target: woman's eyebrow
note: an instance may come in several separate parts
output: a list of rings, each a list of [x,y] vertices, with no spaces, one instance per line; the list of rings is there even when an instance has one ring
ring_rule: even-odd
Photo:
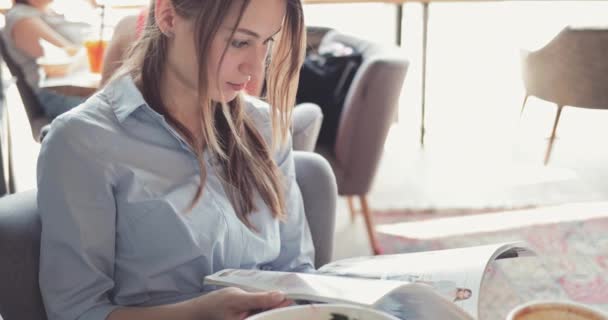
[[[243,28],[239,28],[234,31],[246,34],[258,39],[262,37],[257,33],[249,29]],[[281,27],[274,33],[268,38],[270,38],[275,35],[281,31],[282,27]]]

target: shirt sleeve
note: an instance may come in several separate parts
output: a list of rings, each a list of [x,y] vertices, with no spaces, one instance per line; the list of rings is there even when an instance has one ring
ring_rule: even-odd
[[[277,163],[285,179],[285,194],[287,219],[280,224],[281,247],[279,256],[272,264],[273,270],[301,272],[314,272],[314,248],[308,222],[307,222],[301,193],[296,181],[294,157],[291,142],[290,136],[286,144],[277,155]]]
[[[14,5],[12,9],[10,9],[7,13],[6,19],[13,23],[13,24],[23,19],[35,17],[39,18],[43,14],[39,10],[29,5],[21,4],[20,3]]]
[[[113,278],[115,254],[115,224],[116,210],[109,166],[101,160],[100,152],[95,152],[93,128],[86,121],[67,117],[60,117],[53,122],[52,127],[42,145],[38,161],[37,173],[38,185],[38,207],[40,211],[42,227],[39,271],[40,289],[49,320],[64,320],[69,319],[92,320],[103,319],[118,306],[112,304],[109,298],[109,293],[114,286]]]

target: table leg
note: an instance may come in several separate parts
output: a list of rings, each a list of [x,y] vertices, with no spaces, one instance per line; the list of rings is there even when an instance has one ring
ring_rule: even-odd
[[[423,2],[423,27],[422,60],[422,64],[421,103],[421,124],[420,143],[422,148],[424,146],[425,130],[425,114],[426,92],[426,76],[427,58],[428,28],[429,6],[429,2]]]
[[[397,46],[401,46],[402,42],[402,30],[403,10],[404,4],[402,3],[400,4],[396,4],[396,31],[395,33],[396,37],[395,42]]]
[[[403,27],[403,15],[405,3],[397,3],[396,6],[396,19],[395,23],[396,28],[395,33],[396,39],[395,37],[395,42],[398,47],[401,47],[402,43]],[[399,109],[395,114],[394,122],[397,123],[399,120]]]

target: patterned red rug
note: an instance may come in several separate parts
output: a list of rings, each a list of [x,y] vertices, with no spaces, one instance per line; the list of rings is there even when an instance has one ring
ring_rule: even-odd
[[[492,263],[485,276],[480,298],[480,319],[504,319],[509,311],[519,304],[538,299],[565,299],[580,302],[608,312],[608,207],[606,215],[586,220],[570,221],[548,224],[540,224],[512,229],[463,235],[423,239],[409,238],[378,233],[380,244],[385,253],[398,253],[455,248],[510,241],[525,240],[539,257],[506,259]],[[425,213],[391,211],[375,213],[376,224],[385,224],[430,219],[437,216],[444,217],[471,214],[462,210],[453,210],[445,212]]]

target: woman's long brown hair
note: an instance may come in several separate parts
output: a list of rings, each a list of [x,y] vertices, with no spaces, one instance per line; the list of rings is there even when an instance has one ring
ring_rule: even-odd
[[[275,218],[283,219],[286,213],[284,177],[273,159],[274,151],[285,146],[291,121],[291,109],[294,104],[300,67],[303,61],[305,44],[303,13],[300,0],[286,0],[286,13],[281,32],[272,49],[272,60],[268,66],[267,74],[268,94],[267,99],[270,105],[270,124],[272,128],[272,143],[268,145],[246,112],[242,95],[227,103],[213,102],[208,96],[208,73],[207,59],[212,42],[232,5],[240,5],[239,17],[233,29],[233,34],[251,0],[170,0],[177,15],[195,21],[195,46],[198,52],[199,72],[199,99],[201,110],[202,137],[206,148],[221,165],[221,174],[225,182],[225,189],[238,216],[249,228],[253,228],[247,216],[257,209],[254,200],[256,195],[260,196]],[[166,117],[169,122],[185,139],[191,146],[198,160],[200,171],[200,184],[190,206],[190,211],[201,197],[206,176],[206,168],[203,156],[203,143],[195,138],[196,134],[191,132],[168,112],[160,93],[162,74],[167,61],[168,39],[160,31],[155,21],[155,8],[153,4],[150,9],[146,27],[141,38],[131,50],[125,66],[142,92],[144,99],[155,110]]]

